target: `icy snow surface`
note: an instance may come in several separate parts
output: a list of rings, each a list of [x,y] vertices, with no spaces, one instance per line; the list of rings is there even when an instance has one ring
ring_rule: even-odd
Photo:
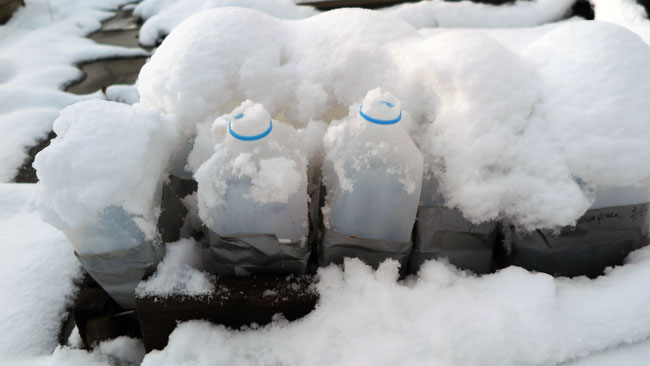
[[[185,295],[190,296],[209,295],[214,292],[214,286],[210,281],[209,275],[201,271],[203,267],[201,248],[194,239],[181,239],[180,241],[167,244],[165,256],[158,266],[154,275],[139,284],[136,289],[136,293],[141,296],[152,296],[165,297],[171,295]]]
[[[650,49],[637,35],[619,26],[602,22],[568,21],[543,33],[520,50],[510,49],[485,34],[474,31],[448,31],[423,37],[409,24],[384,13],[355,9],[331,11],[302,20],[281,20],[250,9],[222,8],[201,12],[175,28],[142,70],[137,84],[142,105],[175,115],[183,122],[183,135],[192,135],[197,124],[208,123],[248,97],[265,106],[271,115],[302,127],[312,120],[332,121],[347,115],[348,107],[359,101],[367,91],[379,85],[400,98],[404,111],[414,119],[420,145],[436,175],[448,206],[459,208],[471,221],[478,222],[504,217],[527,229],[572,224],[593,203],[593,196],[577,184],[578,178],[586,187],[647,185],[650,174],[650,160],[637,158],[650,155],[650,130],[647,126],[650,109]],[[195,140],[195,151],[210,151],[205,136]],[[200,154],[193,152],[194,167],[200,165]]]
[[[459,272],[450,266],[439,262],[429,262],[422,268],[419,278],[397,283],[398,269],[395,262],[385,262],[376,273],[358,260],[347,260],[344,271],[334,266],[321,269],[318,287],[320,301],[316,310],[301,320],[289,323],[281,321],[258,330],[234,331],[199,321],[184,323],[175,330],[166,349],[146,355],[143,365],[204,365],[217,364],[240,365],[464,365],[553,365],[627,343],[642,341],[650,337],[650,296],[645,279],[650,275],[650,248],[635,252],[626,266],[616,268],[596,280],[555,278],[544,274],[531,273],[516,267],[508,268],[494,274],[476,277]]]
[[[28,184],[0,184],[0,275],[0,364],[5,364],[5,359],[50,354],[58,343],[59,329],[76,292],[73,282],[81,277],[80,266],[70,246],[62,233],[41,220],[35,206],[40,186]]]
[[[77,62],[109,57],[143,55],[143,50],[97,44],[84,36],[100,28],[100,21],[112,17],[110,9],[114,9],[129,0],[25,0],[26,6],[15,13],[8,23],[0,27],[0,182],[9,182],[26,157],[26,150],[48,134],[60,110],[65,106],[90,97],[101,98],[100,95],[76,96],[60,90],[64,85],[81,76],[81,71],[73,65]]]

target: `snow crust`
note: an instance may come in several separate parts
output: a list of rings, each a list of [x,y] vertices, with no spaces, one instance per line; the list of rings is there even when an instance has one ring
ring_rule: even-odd
[[[459,208],[466,217],[477,223],[505,217],[525,229],[570,225],[593,204],[593,190],[600,187],[648,185],[650,162],[637,157],[650,155],[648,122],[650,90],[650,50],[632,31],[604,22],[569,21],[542,31],[510,48],[483,33],[459,30],[423,35],[407,23],[385,13],[354,9],[337,10],[298,20],[280,20],[250,9],[220,8],[199,13],[177,27],[143,68],[138,83],[142,105],[178,116],[186,136],[207,128],[209,122],[249,97],[264,105],[271,115],[303,128],[310,120],[336,121],[348,114],[348,107],[360,101],[368,90],[382,85],[402,101],[409,132],[415,135],[448,206]],[[210,141],[198,136],[189,163],[196,169],[209,155]],[[200,72],[196,70],[216,70],[220,72]]]
[[[54,130],[57,136],[48,147],[37,155],[34,164],[43,189],[41,197],[41,212],[44,219],[62,231],[70,232],[96,220],[99,214],[109,207],[120,207],[127,213],[136,217],[136,222],[148,241],[156,235],[155,224],[162,182],[166,177],[167,162],[170,156],[169,146],[175,145],[176,130],[172,121],[154,111],[119,103],[95,100],[75,104],[63,110],[54,123]],[[84,253],[101,253],[122,248],[76,248]]]
[[[633,253],[627,265],[615,268],[596,280],[556,278],[511,267],[493,274],[477,277],[455,270],[452,266],[439,262],[427,262],[419,273],[420,277],[397,282],[398,270],[396,262],[384,262],[376,272],[358,260],[347,260],[344,271],[334,266],[320,269],[317,287],[320,297],[318,307],[303,319],[289,323],[281,320],[262,329],[235,331],[199,321],[183,323],[171,335],[168,345],[163,351],[148,353],[142,365],[206,365],[218,363],[228,364],[263,365],[273,364],[292,365],[314,364],[325,365],[555,365],[623,344],[646,340],[650,335],[650,294],[643,279],[650,275],[650,250],[646,248]]]
[[[194,239],[182,239],[177,242],[167,244],[165,256],[158,266],[154,275],[146,280],[141,282],[136,289],[136,295],[141,296],[149,296],[164,297],[172,295],[180,295],[193,296],[210,295],[214,293],[214,285],[211,281],[209,275],[201,270],[204,268],[200,245]]]
[[[101,98],[101,95],[77,96],[59,90],[66,84],[83,76],[75,64],[82,61],[108,57],[146,55],[144,50],[97,44],[84,36],[100,28],[100,22],[112,16],[110,10],[129,1],[126,0],[90,0],[86,1],[66,0],[25,0],[26,6],[18,10],[6,25],[0,25],[0,102],[0,182],[9,182],[27,156],[26,150],[48,134],[58,113],[63,107],[88,98]]]

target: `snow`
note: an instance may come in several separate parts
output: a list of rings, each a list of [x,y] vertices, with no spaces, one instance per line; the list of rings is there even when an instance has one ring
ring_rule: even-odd
[[[650,298],[645,281],[650,273],[650,249],[639,250],[623,265],[594,280],[554,278],[513,267],[479,278],[437,261],[426,264],[418,276],[398,282],[396,263],[385,263],[376,272],[354,259],[343,268],[321,268],[318,289],[321,299],[316,311],[292,324],[280,319],[266,327],[235,331],[198,321],[182,324],[171,337],[168,348],[145,355],[140,341],[123,338],[101,344],[91,353],[56,344],[60,323],[71,300],[81,271],[65,236],[41,220],[35,203],[42,199],[45,218],[63,230],[92,219],[107,205],[119,205],[143,219],[138,222],[152,236],[156,187],[167,174],[169,155],[191,150],[189,166],[195,172],[228,137],[227,122],[216,119],[248,98],[262,103],[274,119],[301,128],[291,145],[305,160],[293,168],[317,170],[323,155],[323,136],[328,124],[358,110],[364,93],[381,85],[403,101],[404,129],[416,137],[429,165],[434,167],[448,206],[457,207],[475,221],[506,217],[526,229],[570,224],[598,199],[603,187],[612,185],[616,204],[630,199],[630,186],[642,192],[650,180],[647,122],[649,87],[648,23],[641,8],[629,0],[593,1],[597,19],[617,24],[571,20],[524,30],[519,36],[508,30],[415,30],[422,26],[529,26],[560,18],[569,1],[522,2],[506,7],[434,1],[376,12],[349,9],[321,14],[283,2],[249,2],[249,6],[288,20],[280,20],[249,10],[226,8],[205,12],[180,25],[181,21],[200,9],[235,4],[222,1],[145,0],[136,10],[148,20],[141,38],[153,42],[179,24],[143,71],[137,86],[143,102],[134,106],[89,101],[64,110],[55,126],[58,138],[37,160],[41,185],[0,184],[0,245],[3,251],[0,312],[0,363],[19,365],[104,365],[141,362],[145,365],[186,364],[319,364],[562,365],[646,364],[650,347]],[[53,13],[49,16],[46,1],[30,1],[0,32],[0,147],[0,181],[10,180],[26,154],[22,151],[48,132],[61,107],[101,95],[73,96],[58,89],[80,74],[73,64],[92,57],[143,54],[139,51],[98,45],[82,38],[110,14],[105,9],[122,2],[51,0]],[[157,275],[141,285],[141,291],[207,293],[212,289],[195,262],[196,242],[187,238],[173,244]],[[285,189],[275,171],[292,164],[273,158],[259,168],[244,156],[235,162],[240,174],[252,173],[272,189]],[[107,98],[136,104],[137,94],[131,86],[108,88]],[[389,14],[399,11],[410,24]],[[185,144],[198,130],[199,138]],[[259,194],[260,201],[273,195]]]
[[[568,13],[575,0],[549,0],[519,1],[512,4],[498,6],[479,4],[470,1],[450,2],[435,0],[399,5],[379,10],[403,19],[417,28],[446,27],[471,27],[480,28],[503,27],[522,27],[538,25],[562,19]],[[232,6],[254,9],[278,18],[289,19],[299,19],[314,15],[319,12],[312,7],[295,5],[293,0],[157,0],[144,0],[136,7],[134,15],[146,20],[140,32],[140,42],[144,45],[154,45],[167,35],[182,21],[196,13],[209,9]]]
[[[143,365],[206,365],[210,364],[251,365],[283,364],[356,365],[554,365],[624,344],[646,340],[650,335],[650,297],[643,279],[650,275],[650,249],[635,252],[627,265],[610,270],[607,275],[594,280],[557,278],[512,267],[500,271],[494,274],[478,277],[461,272],[441,262],[427,262],[420,272],[420,277],[397,283],[398,271],[396,262],[385,262],[376,272],[357,260],[347,260],[344,271],[334,266],[320,269],[317,287],[320,295],[319,306],[303,319],[289,323],[281,320],[257,330],[236,331],[199,321],[183,323],[172,333],[168,346],[162,351],[151,352],[145,358]]]
[[[115,84],[106,88],[106,100],[124,103],[133,105],[139,101],[139,97],[137,89],[134,85],[129,85]]]
[[[98,95],[76,96],[60,90],[64,85],[82,76],[82,72],[73,65],[82,61],[108,57],[146,55],[146,51],[98,44],[84,37],[101,26],[100,21],[113,16],[109,10],[129,1],[126,0],[91,0],[87,1],[63,0],[25,0],[26,6],[17,11],[7,24],[0,26],[0,98],[2,102],[0,109],[0,182],[9,182],[26,157],[26,150],[48,134],[59,110],[78,101],[90,98],[102,98]]]
[[[578,361],[566,364],[566,366],[608,366],[615,365],[638,366],[645,366],[650,358],[650,341],[643,342],[631,345],[626,345],[589,356]]]
[[[420,146],[434,172],[447,206],[458,208],[475,223],[504,218],[525,229],[548,228],[572,224],[593,202],[592,189],[611,186],[646,186],[650,175],[650,162],[635,158],[647,154],[650,131],[646,128],[649,104],[641,102],[650,97],[650,50],[636,35],[621,27],[602,22],[570,21],[534,32],[526,42],[510,49],[482,32],[458,30],[423,35],[408,24],[384,13],[355,9],[331,11],[305,19],[286,21],[249,9],[222,8],[201,12],[175,28],[143,69],[137,83],[142,105],[175,115],[184,122],[182,132],[190,137],[196,130],[248,97],[264,105],[274,118],[282,118],[301,128],[311,120],[333,121],[345,116],[349,107],[378,85],[387,88],[402,101],[409,132],[417,134]],[[198,137],[190,157],[192,168],[208,157],[205,137]],[[217,69],[221,72],[200,73],[199,69]],[[620,51],[629,56],[621,59]]]
[[[152,46],[161,38],[170,33],[176,25],[193,14],[207,9],[233,6],[256,9],[277,17],[291,19],[307,17],[317,13],[313,8],[304,6],[296,6],[292,0],[182,0],[145,0],[136,7],[134,15],[147,20],[141,29],[139,41],[144,45]]]
[[[618,0],[614,1],[608,0],[589,0],[594,8],[595,20],[608,22],[626,27],[639,35],[646,43],[650,44],[650,24],[647,19],[647,15],[645,10],[642,5],[633,0]]]
[[[518,1],[511,3],[497,6],[486,4],[478,4],[470,1],[450,2],[439,0],[423,1],[399,5],[383,10],[405,20],[417,28],[444,27],[448,28],[453,27],[491,28],[500,27],[529,27],[559,20],[568,14],[575,0],[550,0]]]
[[[77,291],[74,282],[82,277],[80,266],[63,234],[40,219],[37,209],[37,199],[40,187],[35,185],[21,184],[0,184],[0,249],[3,253],[0,257],[0,293],[0,354],[0,364],[4,364],[3,360],[47,354],[51,353],[58,343],[60,327]]]
[[[201,251],[201,246],[194,239],[182,239],[177,242],[167,244],[166,253],[162,261],[160,262],[154,275],[146,280],[141,282],[136,289],[136,296],[147,296],[166,297],[172,295],[198,296],[205,295],[209,296],[214,293],[214,286],[208,274],[202,271],[203,267],[203,259]]]
[[[138,217],[137,223],[147,239],[151,240],[155,235],[156,204],[160,199],[161,185],[166,176],[166,170],[170,153],[168,147],[174,144],[176,129],[170,121],[156,112],[120,103],[95,100],[78,103],[63,110],[54,124],[54,130],[57,136],[48,147],[37,155],[34,166],[43,189],[41,211],[45,220],[61,230],[70,233],[95,221],[100,213],[111,207],[121,207],[129,214]],[[86,242],[81,238],[73,243],[79,253],[101,253],[124,248],[88,247]]]

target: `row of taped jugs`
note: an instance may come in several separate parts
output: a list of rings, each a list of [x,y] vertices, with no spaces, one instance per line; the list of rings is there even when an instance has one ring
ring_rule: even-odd
[[[346,257],[356,257],[375,267],[388,258],[400,261],[402,272],[416,273],[425,260],[444,258],[457,267],[479,273],[488,273],[497,266],[516,265],[557,275],[598,275],[605,267],[620,263],[629,252],[647,244],[648,188],[614,188],[597,192],[595,204],[576,225],[559,231],[516,232],[509,225],[497,222],[471,223],[458,210],[446,208],[431,174],[424,174],[423,155],[400,123],[402,116],[401,104],[394,96],[379,89],[369,91],[355,115],[331,124],[325,137],[325,159],[317,172],[309,172],[301,137],[293,127],[272,119],[263,106],[248,101],[221,119],[227,127],[218,149],[196,172],[199,213],[205,227],[204,258],[209,270],[220,275],[302,274],[331,263],[341,264]],[[127,237],[136,229],[122,212],[121,226],[129,228],[123,239],[137,244],[126,250],[98,255],[77,255],[86,269],[125,309],[134,307],[133,290],[142,277],[153,271],[162,254],[154,244],[141,242],[143,236]],[[167,218],[160,231],[182,225],[178,212],[187,212],[180,199],[192,191],[181,192],[183,184],[177,184],[175,188],[163,190],[163,215]]]

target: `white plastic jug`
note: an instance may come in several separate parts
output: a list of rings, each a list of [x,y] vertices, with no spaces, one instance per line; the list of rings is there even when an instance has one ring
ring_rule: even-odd
[[[297,132],[293,127],[273,120],[262,105],[246,100],[230,114],[220,117],[221,121],[215,121],[215,126],[227,124],[227,134],[216,144],[214,154],[200,166],[195,175],[198,185],[199,214],[203,222],[216,234],[223,237],[240,235],[275,234],[281,243],[297,242],[306,240],[308,233],[307,163],[304,148]]]
[[[323,170],[323,178],[327,193],[323,214],[325,226],[341,233],[368,239],[386,240],[398,242],[409,242],[420,198],[423,170],[423,159],[420,152],[400,123],[402,113],[400,101],[389,93],[377,88],[368,92],[358,112],[330,126],[325,138],[325,160]]]

